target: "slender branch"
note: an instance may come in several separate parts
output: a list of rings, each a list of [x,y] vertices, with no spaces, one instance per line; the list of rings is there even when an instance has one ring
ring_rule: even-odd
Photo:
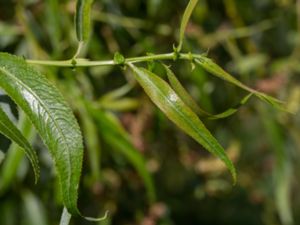
[[[115,60],[113,60],[91,61],[91,60],[80,58],[76,58],[78,59],[63,60],[59,61],[55,60],[54,61],[50,60],[26,60],[27,62],[31,64],[48,66],[65,67],[81,67],[102,66],[110,66],[117,65],[119,64],[113,61]],[[173,51],[172,53],[159,54],[155,55],[150,55],[137,57],[127,58],[125,60],[125,64],[128,63],[137,63],[150,61],[155,60],[175,60],[179,59],[186,60],[191,60],[194,58],[199,58],[203,56],[199,54],[183,53],[176,55],[175,55]]]

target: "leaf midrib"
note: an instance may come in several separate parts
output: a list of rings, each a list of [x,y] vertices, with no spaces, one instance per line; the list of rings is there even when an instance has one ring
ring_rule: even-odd
[[[63,138],[64,142],[65,141],[67,140],[64,134],[61,129],[58,125],[55,120],[49,112],[49,110],[45,105],[41,99],[32,91],[30,87],[29,87],[20,80],[15,77],[12,73],[8,71],[2,66],[1,68],[0,66],[0,71],[1,71],[5,74],[6,74],[22,86],[35,97],[47,113],[49,117],[52,121],[55,126],[61,134]],[[71,170],[71,162],[70,155],[71,154],[67,154],[68,160],[68,168],[70,172]],[[70,187],[70,180],[71,176],[68,176],[68,190]],[[70,153],[69,145],[65,145],[68,152],[69,153]],[[71,203],[69,193],[68,191],[68,202]],[[29,117],[29,118],[31,121],[33,120]]]
[[[179,113],[179,114],[184,120],[185,121],[191,126],[192,126],[193,130],[200,135],[200,136],[206,143],[207,144],[211,147],[212,147],[210,142],[207,141],[198,130],[196,126],[188,120],[186,119],[185,118],[184,114],[179,110],[175,107],[169,99],[170,98],[166,98],[168,103],[169,103],[174,110]],[[162,97],[164,94],[161,90],[154,85],[152,85],[157,91]],[[152,83],[152,82],[146,75],[146,79]],[[178,95],[174,92],[174,94],[178,97],[176,98],[180,99]],[[209,151],[213,153],[216,154],[216,153],[211,150]],[[223,158],[224,156],[220,157],[223,159],[225,158]],[[183,102],[182,103],[187,107]],[[141,71],[145,72],[142,70],[141,70]]]

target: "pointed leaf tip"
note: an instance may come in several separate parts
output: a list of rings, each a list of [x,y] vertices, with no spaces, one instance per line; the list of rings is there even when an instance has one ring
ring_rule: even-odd
[[[207,150],[221,159],[225,164],[231,173],[233,179],[233,183],[236,183],[236,171],[233,164],[226,154],[223,148],[207,129],[201,121],[197,116],[181,99],[167,83],[162,79],[156,75],[146,69],[137,67],[129,63],[129,67],[133,70],[135,78],[138,82],[143,88],[146,93],[157,107],[173,122],[187,134],[190,136],[200,144]]]
[[[46,78],[32,67],[26,63],[24,59],[5,53],[0,53],[0,86],[20,107],[24,111],[35,127],[48,148],[54,161],[60,182],[60,187],[62,191],[62,195],[64,204],[70,213],[75,214],[80,214],[77,207],[77,200],[83,153],[82,135],[77,122],[70,108],[59,92],[54,86],[50,84]]]

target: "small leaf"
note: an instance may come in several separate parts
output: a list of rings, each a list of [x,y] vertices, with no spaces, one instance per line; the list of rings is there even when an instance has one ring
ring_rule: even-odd
[[[77,201],[79,181],[81,173],[81,169],[83,152],[82,136],[77,122],[71,110],[57,89],[48,82],[46,78],[32,67],[27,64],[24,59],[5,53],[0,53],[0,87],[4,89],[7,94],[20,106],[30,119],[50,151],[51,155],[54,160],[59,179],[64,204],[70,213],[75,214],[80,214],[77,207]]]
[[[123,55],[118,52],[117,51],[114,55],[114,62],[119,65],[123,65],[125,63],[125,59]]]
[[[230,171],[233,178],[234,184],[236,181],[236,172],[234,167],[232,163],[226,154],[223,148],[207,129],[201,121],[197,116],[180,98],[171,88],[166,82],[156,75],[147,70],[143,68],[138,68],[132,64],[128,64],[133,71],[136,79],[138,81],[152,101],[164,112],[168,118],[172,121],[187,134],[194,139],[206,149],[213,154],[220,158],[225,164]]]
[[[253,94],[265,102],[269,103],[270,104],[276,108],[282,110],[287,111],[283,106],[283,102],[279,100],[260,92],[249,87],[245,85],[241,82],[225,71],[218,65],[215,63],[209,58],[203,56],[199,56],[195,61],[198,65],[202,66],[205,70],[218,77],[239,87]]]
[[[179,43],[176,49],[179,53],[181,50],[185,33],[185,30],[191,15],[198,1],[199,0],[190,0],[186,8],[181,21],[180,30],[179,39]]]
[[[2,109],[0,106],[0,133],[1,133],[19,145],[24,151],[28,157],[30,161],[34,171],[35,177],[35,182],[37,182],[39,178],[39,173],[40,173],[39,169],[38,160],[36,153],[26,139],[19,130],[10,120],[6,114]]]
[[[93,0],[77,0],[75,16],[75,21],[76,33],[78,41],[83,42],[84,42],[89,38],[90,32],[91,23],[90,16]]]

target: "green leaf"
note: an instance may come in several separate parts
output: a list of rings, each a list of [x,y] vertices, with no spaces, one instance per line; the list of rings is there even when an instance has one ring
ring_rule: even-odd
[[[0,87],[4,89],[7,94],[20,106],[27,115],[35,127],[50,151],[51,155],[54,160],[60,183],[64,204],[70,213],[75,214],[79,214],[77,207],[77,200],[83,153],[82,136],[77,122],[71,110],[57,89],[48,82],[46,78],[32,67],[27,64],[24,59],[4,53],[0,53]]]
[[[93,1],[94,0],[77,0],[75,17],[75,21],[76,33],[78,41],[82,42],[86,41],[89,37],[90,33],[91,22],[90,17],[91,9]]]
[[[128,64],[133,71],[136,79],[138,81],[152,101],[165,113],[168,118],[172,121],[187,134],[194,139],[210,152],[218,157],[223,161],[230,171],[235,184],[236,181],[236,172],[234,167],[232,163],[226,154],[223,148],[207,129],[201,121],[193,111],[189,108],[166,82],[156,75],[147,70],[143,68],[138,68],[132,64]]]
[[[34,171],[35,177],[35,182],[37,182],[38,181],[40,172],[38,163],[38,159],[36,153],[26,139],[19,130],[12,122],[8,117],[1,107],[0,108],[0,133],[1,133],[19,145],[24,151],[28,157],[30,161]]]
[[[14,141],[10,146],[5,156],[5,161],[4,161],[0,171],[0,196],[1,196],[11,187],[14,182],[19,182],[20,180],[18,176],[17,177],[18,171],[19,171],[22,164],[22,161],[25,157],[24,152],[21,147],[19,147]],[[23,112],[20,112],[19,116],[18,127],[23,135],[28,141],[30,143],[32,143],[36,135],[36,132],[28,118],[27,118]]]
[[[167,72],[167,76],[171,86],[176,93],[182,100],[189,107],[200,116],[206,117],[209,119],[220,119],[228,117],[237,112],[239,108],[247,102],[253,94],[251,93],[246,96],[236,105],[232,107],[231,107],[223,112],[215,115],[208,112],[207,112],[198,106],[198,105],[195,101],[181,84],[175,75],[169,68],[169,67],[163,64]]]
[[[179,43],[176,49],[179,53],[181,50],[185,33],[185,30],[191,15],[198,1],[199,0],[190,0],[186,8],[181,21],[180,30],[179,39]]]
[[[123,65],[125,63],[125,59],[123,55],[118,52],[117,51],[114,55],[114,62],[119,65]]]
[[[211,59],[204,56],[198,56],[195,60],[196,63],[202,67],[207,71],[216,76],[241,88],[251,93],[252,93],[263,101],[268,103],[275,107],[276,108],[284,111],[288,111],[283,107],[283,102],[279,100],[251,88],[245,85],[241,82],[225,71],[218,65],[211,60]]]
[[[248,102],[248,100],[254,95],[251,93],[249,94],[242,98],[242,99],[239,103],[234,106],[233,106],[221,113],[209,116],[208,118],[214,120],[218,119],[222,119],[230,116],[237,112],[239,108]]]
[[[100,130],[104,130],[106,131],[101,133],[105,141],[125,156],[136,169],[143,180],[146,188],[149,201],[152,203],[155,201],[155,191],[153,182],[150,174],[146,167],[145,160],[138,150],[133,146],[129,139],[128,135],[117,120],[109,114],[102,111],[93,109],[90,106],[90,110],[98,124]]]
[[[164,67],[167,73],[167,76],[170,84],[173,89],[187,106],[188,106],[195,112],[199,115],[208,116],[212,116],[210,115],[212,114],[208,113],[199,107],[198,105],[195,101],[181,84],[180,82],[175,75],[169,68],[169,67],[163,64]]]

